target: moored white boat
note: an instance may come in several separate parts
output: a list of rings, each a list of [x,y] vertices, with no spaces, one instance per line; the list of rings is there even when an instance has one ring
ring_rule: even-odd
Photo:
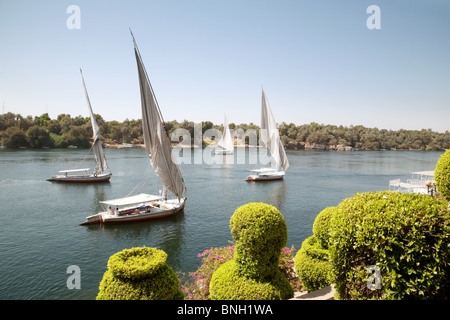
[[[127,197],[100,202],[104,209],[102,212],[86,217],[86,221],[80,225],[87,225],[101,223],[110,223],[133,222],[166,217],[174,215],[184,209],[185,202],[185,198],[166,200],[161,196],[152,195],[143,193],[133,196]]]
[[[260,139],[260,145],[268,150],[273,160],[271,163],[271,167],[251,170],[254,174],[247,176],[246,181],[250,182],[255,181],[264,181],[279,180],[283,179],[286,171],[290,165],[280,138],[278,129],[268,102],[263,89],[262,94],[261,116]]]
[[[185,206],[186,199],[185,195],[186,189],[182,176],[177,164],[173,160],[171,142],[164,128],[164,122],[155,95],[144,66],[136,43],[133,37],[135,55],[137,64],[139,79],[141,96],[142,118],[142,124],[145,148],[146,153],[155,172],[164,187],[164,191],[162,195],[152,195],[144,193],[111,200],[101,201],[100,205],[109,207],[103,211],[93,215],[86,217],[86,221],[81,225],[86,225],[100,223],[112,223],[140,221],[171,216],[183,210]],[[174,198],[168,200],[167,191],[173,192]]]
[[[105,182],[110,180],[112,174],[111,172],[103,173],[91,173],[89,168],[85,169],[78,169],[62,170],[58,171],[57,175],[56,175],[46,180],[49,181],[60,182],[77,183],[84,183],[101,182]]]
[[[62,170],[58,171],[57,175],[51,177],[46,181],[73,183],[83,183],[106,182],[110,180],[112,173],[109,171],[100,138],[100,131],[91,106],[84,79],[81,69],[80,69],[84,90],[90,114],[91,122],[93,133],[93,140],[92,149],[95,157],[96,167],[94,171],[89,173],[90,169],[78,169]],[[105,171],[108,169],[109,172]]]
[[[270,168],[262,168],[260,169],[255,169],[250,171],[255,173],[248,176],[247,175],[246,181],[265,181],[278,180],[282,180],[286,172],[282,171],[277,171],[276,169]]]

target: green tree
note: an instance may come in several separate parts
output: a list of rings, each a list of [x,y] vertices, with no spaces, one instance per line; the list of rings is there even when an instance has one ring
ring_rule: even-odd
[[[34,123],[39,126],[42,127],[46,127],[49,120],[50,121],[51,119],[48,114],[49,113],[45,113],[38,117],[36,116],[34,119]]]
[[[58,114],[57,120],[58,120],[60,124],[61,130],[60,129],[61,134],[68,132],[73,124],[73,121],[70,115],[66,114],[60,114],[59,116]]]
[[[59,121],[57,120],[51,120],[47,122],[47,129],[49,132],[50,133],[59,134],[57,135],[61,134],[61,126]]]
[[[213,127],[213,123],[210,121],[203,121],[202,124],[202,134],[206,132],[206,130],[214,128]],[[223,126],[221,126],[222,128],[223,130]]]
[[[69,145],[74,145],[74,146],[87,148],[90,147],[90,143],[87,137],[86,138],[86,133],[83,127],[79,126],[74,126],[70,128],[70,130],[62,135],[63,141],[64,139],[64,144]]]
[[[29,143],[31,147],[36,148],[47,147],[51,146],[51,141],[48,131],[43,128],[39,126],[33,126],[27,130],[26,135]]]
[[[110,139],[115,143],[122,143],[123,140],[121,139],[123,138],[122,131],[122,126],[119,122],[115,121],[111,121],[110,124],[110,131],[109,129],[110,135]]]
[[[5,144],[8,148],[12,148],[27,147],[28,143],[27,138],[25,132],[21,129],[17,127],[13,126],[14,127],[9,127],[5,132]]]
[[[8,112],[8,113],[0,115],[0,131],[4,131],[10,127],[15,126],[16,124],[16,116],[14,113]]]

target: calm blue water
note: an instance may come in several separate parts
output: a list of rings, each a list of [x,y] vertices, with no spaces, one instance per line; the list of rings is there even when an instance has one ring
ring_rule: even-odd
[[[188,190],[188,201],[183,214],[168,218],[139,223],[109,226],[79,226],[86,216],[97,212],[101,209],[99,201],[127,195],[141,181],[143,174],[150,165],[143,149],[106,149],[105,153],[113,175],[110,183],[91,185],[76,185],[52,183],[45,180],[59,170],[74,168],[93,168],[93,159],[87,150],[0,150],[0,299],[95,299],[109,257],[122,249],[143,246],[159,248],[168,254],[168,264],[176,271],[193,272],[201,265],[197,253],[215,246],[227,246],[232,239],[229,228],[230,218],[236,208],[249,202],[264,202],[276,206],[284,216],[288,227],[288,246],[294,246],[298,249],[305,238],[312,234],[312,224],[317,214],[326,207],[337,205],[343,199],[360,192],[386,190],[390,179],[411,177],[411,171],[433,170],[442,152],[385,151],[359,152],[286,151],[291,165],[284,180],[264,183],[248,183],[244,181],[250,169],[254,169],[257,149],[245,149],[243,164],[180,164]],[[67,266],[78,265],[81,271],[81,289],[68,289],[66,283],[68,277]],[[153,171],[143,192],[154,193],[162,188]]]

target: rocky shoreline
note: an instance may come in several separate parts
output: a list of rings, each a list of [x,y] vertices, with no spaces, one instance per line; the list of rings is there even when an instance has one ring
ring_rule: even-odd
[[[387,151],[385,150],[396,151],[400,150],[417,151],[421,149],[410,148],[412,147],[402,149],[398,149],[394,148],[388,149],[381,149],[377,148],[375,149],[359,148],[343,145],[329,145],[314,143],[301,143],[297,144],[287,143],[286,148],[288,151],[289,149],[296,150],[300,150],[323,151],[378,151]]]
[[[298,150],[321,151],[365,151],[366,149],[342,145],[329,145],[313,143],[308,143],[297,145],[292,145],[288,143],[286,146],[286,150]],[[104,148],[118,149],[137,148],[145,148],[145,144],[133,144],[129,143],[117,144],[112,144],[104,143]],[[187,145],[185,146],[178,144],[177,147],[190,148],[198,148],[198,146],[193,146]],[[235,145],[235,147],[258,147],[260,146],[240,145]],[[417,151],[417,149],[410,148],[405,150],[413,151]],[[376,149],[379,150],[387,150],[385,149]],[[396,149],[390,149],[395,151]]]
[[[357,150],[357,149],[350,146],[340,145],[328,145],[312,143],[312,144],[307,143],[304,145],[304,149],[307,150],[312,150],[341,151],[353,151]]]
[[[315,150],[346,151],[355,151],[356,149],[352,147],[341,145],[335,145],[331,146],[327,145],[317,144],[313,143],[315,144],[306,144],[305,143],[304,148],[301,148],[300,149],[311,150]],[[104,147],[107,148],[115,149],[134,148],[143,148],[146,146],[143,144],[133,144],[129,143],[117,144],[112,144],[104,143]],[[177,145],[179,146],[187,148],[199,148],[196,146],[187,146]],[[236,145],[235,147],[257,147],[255,146],[251,146],[247,145],[243,146]],[[290,148],[287,145],[287,149],[299,149],[294,147],[295,148]]]
[[[145,145],[143,144],[133,144],[129,143],[117,144],[110,144],[104,143],[104,148],[118,149],[131,148],[145,148]]]

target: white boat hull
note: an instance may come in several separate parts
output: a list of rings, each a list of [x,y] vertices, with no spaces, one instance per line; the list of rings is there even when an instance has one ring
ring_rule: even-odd
[[[86,221],[80,225],[86,225],[102,223],[114,223],[133,222],[154,219],[167,217],[176,214],[184,209],[186,199],[185,198],[180,201],[176,199],[149,203],[144,203],[137,206],[133,206],[121,209],[117,216],[109,211],[100,212],[94,215],[86,217]]]
[[[95,174],[73,175],[62,175],[64,174],[54,176],[49,179],[46,180],[48,181],[56,182],[75,183],[86,183],[105,182],[109,181],[112,175],[112,173],[106,173],[102,174]]]
[[[215,153],[215,155],[230,155],[234,154],[234,151],[228,150],[216,150]]]
[[[256,181],[267,181],[278,180],[282,180],[285,174],[284,172],[272,172],[274,173],[255,174],[249,175],[246,179],[247,182]]]

